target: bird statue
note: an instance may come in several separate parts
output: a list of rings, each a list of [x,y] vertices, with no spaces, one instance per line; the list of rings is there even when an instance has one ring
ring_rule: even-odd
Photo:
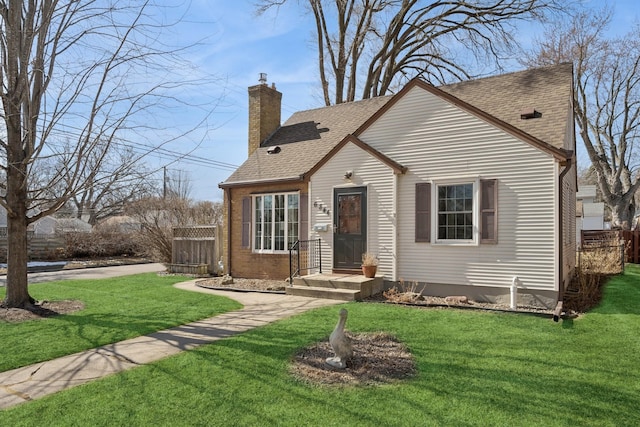
[[[344,330],[348,312],[344,308],[339,311],[339,320],[335,328],[329,338],[329,342],[335,354],[335,357],[330,357],[326,359],[326,363],[332,367],[342,369],[346,368],[346,363],[353,355],[351,339],[345,335]]]

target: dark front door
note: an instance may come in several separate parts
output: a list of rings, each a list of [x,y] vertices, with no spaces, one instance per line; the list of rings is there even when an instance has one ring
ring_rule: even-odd
[[[334,269],[350,269],[361,267],[362,255],[366,249],[366,187],[354,187],[352,188],[343,188],[334,190],[334,263]]]

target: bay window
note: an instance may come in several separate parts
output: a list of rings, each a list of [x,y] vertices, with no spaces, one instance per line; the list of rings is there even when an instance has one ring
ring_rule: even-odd
[[[258,252],[267,252],[288,251],[290,246],[299,239],[299,195],[296,193],[285,193],[281,194],[264,194],[254,196],[254,215],[253,219],[254,223],[254,250]]]

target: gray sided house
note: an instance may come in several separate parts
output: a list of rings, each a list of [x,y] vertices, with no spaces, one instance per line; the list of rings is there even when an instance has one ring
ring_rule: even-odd
[[[464,295],[474,299],[494,301],[508,295],[513,284],[536,305],[554,306],[572,276],[575,267],[576,195],[575,139],[572,100],[573,71],[570,63],[436,87],[414,78],[396,95],[299,112],[280,125],[280,93],[264,84],[249,88],[250,102],[249,158],[220,187],[225,190],[227,233],[225,237],[225,270],[235,276],[283,279],[288,276],[288,246],[297,240],[320,239],[323,271],[358,272],[363,252],[373,252],[379,259],[378,271],[388,286],[404,280],[424,287],[424,293],[437,296]]]

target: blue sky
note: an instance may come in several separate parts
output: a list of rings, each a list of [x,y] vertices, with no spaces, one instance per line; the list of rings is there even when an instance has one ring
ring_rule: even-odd
[[[190,59],[204,71],[218,77],[216,84],[202,88],[204,94],[220,100],[214,111],[208,124],[208,132],[202,134],[202,142],[191,154],[191,160],[178,161],[168,166],[169,170],[179,170],[188,172],[192,183],[192,198],[200,200],[221,201],[223,195],[217,184],[226,179],[233,171],[228,168],[205,165],[197,157],[239,166],[247,158],[247,88],[258,83],[259,73],[267,73],[269,84],[275,83],[278,90],[283,93],[282,106],[282,122],[296,111],[323,106],[318,89],[316,60],[317,56],[312,40],[313,23],[310,17],[305,16],[295,0],[275,13],[257,17],[254,13],[253,1],[205,0],[193,0],[176,34],[176,43],[188,43],[198,39],[202,41],[196,50],[190,53]],[[614,28],[624,30],[637,21],[640,15],[636,0],[617,0],[612,3],[615,9]],[[530,40],[535,30],[528,29],[519,36],[524,40]],[[598,7],[604,3],[596,0],[583,0],[584,5]],[[183,143],[182,147],[171,149],[177,151],[185,151],[190,143]]]

